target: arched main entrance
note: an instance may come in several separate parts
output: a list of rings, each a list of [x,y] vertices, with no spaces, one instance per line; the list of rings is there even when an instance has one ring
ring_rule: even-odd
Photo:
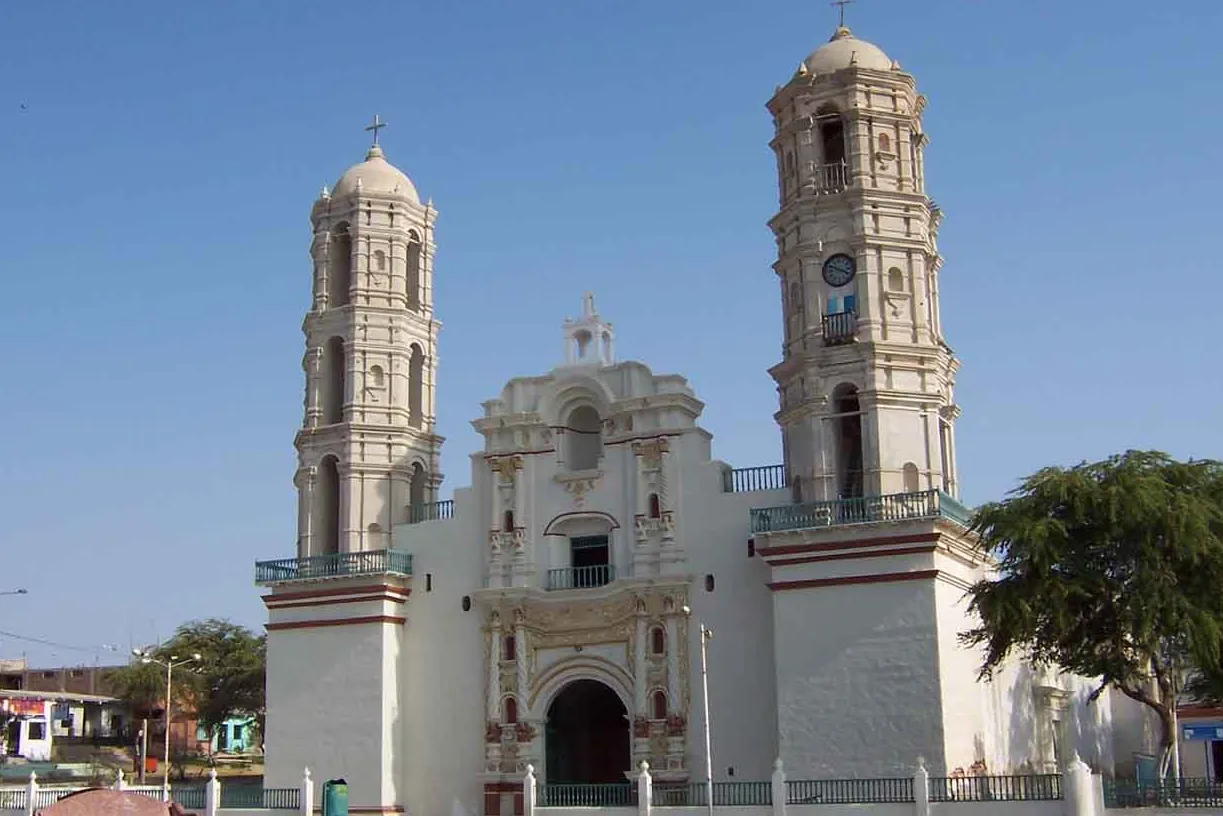
[[[546,771],[548,784],[579,783],[595,784],[625,782],[631,763],[631,745],[630,724],[624,704],[611,688],[596,680],[578,679],[566,686],[554,699],[548,709],[545,733]]]

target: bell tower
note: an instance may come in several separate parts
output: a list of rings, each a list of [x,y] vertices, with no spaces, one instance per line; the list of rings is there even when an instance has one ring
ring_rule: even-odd
[[[841,24],[828,42],[814,51],[771,99],[780,211],[769,222],[776,238],[784,333],[783,360],[769,371],[779,387],[779,422],[793,503],[750,512],[755,551],[771,566],[779,753],[785,764],[818,776],[906,776],[923,756],[935,775],[975,762],[990,736],[981,714],[986,704],[969,668],[978,662],[956,640],[969,626],[963,591],[980,575],[981,559],[966,528],[970,513],[958,502],[953,425],[958,414],[953,388],[958,362],[943,337],[938,303],[940,260],[936,240],[941,214],[926,193],[922,156],[926,142],[921,119],[926,100],[896,62]]]
[[[938,276],[941,263],[936,241],[941,212],[926,194],[921,155],[927,140],[920,121],[926,99],[917,92],[914,80],[876,46],[858,39],[842,25],[827,43],[809,56],[767,105],[774,121],[780,209],[769,224],[776,238],[784,331],[783,360],[770,371],[778,386],[785,458],[796,500],[821,501],[937,490],[956,495],[953,423],[958,413],[952,392],[958,363],[942,334],[938,304]]]
[[[375,119],[374,142],[363,161],[346,171],[330,192],[325,188],[312,207],[313,299],[304,321],[305,417],[295,441],[300,463],[294,480],[299,492],[298,553],[300,557],[390,549],[392,526],[425,517],[440,485],[439,456],[443,439],[434,433],[438,321],[433,314],[433,228],[437,213],[430,201],[422,204],[410,178],[387,161],[376,135],[382,124]]]

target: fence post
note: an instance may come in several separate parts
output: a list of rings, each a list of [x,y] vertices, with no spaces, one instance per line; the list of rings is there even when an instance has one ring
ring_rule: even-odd
[[[37,783],[37,779],[36,772],[31,771],[27,785],[26,791],[27,795],[25,810],[26,816],[34,816],[35,812],[35,808],[39,787]]]
[[[916,816],[929,816],[930,812],[929,789],[929,774],[925,764],[924,757],[918,756],[917,765],[913,778],[913,791]]]
[[[785,816],[788,796],[787,789],[786,776],[781,758],[776,758],[773,765],[773,771],[771,779],[771,795],[772,807],[774,816]]]
[[[1063,773],[1064,816],[1097,816],[1095,791],[1090,768],[1075,754]]]
[[[205,785],[205,810],[206,816],[216,816],[220,807],[221,791],[221,784],[217,776],[216,768],[210,769],[208,781]]]
[[[314,789],[309,768],[304,769],[303,779],[301,785],[299,802],[300,812],[302,816],[313,816],[314,802]]]
[[[116,779],[111,788],[116,791],[123,791],[125,788],[125,783],[123,771],[120,769],[116,769]]]
[[[643,759],[639,765],[639,773],[637,777],[637,807],[639,816],[649,816],[652,808],[652,777],[649,771],[649,763]]]
[[[534,816],[536,808],[536,798],[537,794],[536,779],[533,764],[528,764],[526,768],[526,773],[523,782],[523,812],[524,816]]]

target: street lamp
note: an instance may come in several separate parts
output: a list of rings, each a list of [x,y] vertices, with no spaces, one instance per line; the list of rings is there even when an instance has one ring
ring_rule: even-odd
[[[709,816],[713,816],[713,788],[711,738],[710,711],[708,683],[707,653],[706,649],[707,643],[713,636],[713,631],[698,621],[700,640],[703,716],[703,727],[705,747],[706,795],[707,801],[706,805]],[[681,610],[687,618],[691,619],[692,611],[689,606],[684,605]]]
[[[172,669],[176,667],[201,660],[199,652],[180,660],[176,655],[170,655],[164,660],[153,657],[149,649],[133,649],[132,653],[144,664],[157,664],[166,667],[165,733],[165,746],[163,780],[163,801],[169,802],[170,748],[171,698]]]

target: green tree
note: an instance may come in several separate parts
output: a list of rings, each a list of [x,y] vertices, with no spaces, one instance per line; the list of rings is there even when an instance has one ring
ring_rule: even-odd
[[[266,638],[227,620],[210,619],[181,625],[166,647],[178,655],[200,654],[202,659],[192,665],[183,682],[193,697],[195,714],[200,725],[210,734],[215,734],[222,723],[235,716],[251,715],[262,725],[265,703]]]
[[[219,619],[209,619],[182,624],[170,640],[154,649],[150,656],[156,660],[165,661],[174,658],[176,662],[198,652],[200,660],[176,667],[173,673],[174,710],[192,712],[200,725],[211,735],[216,734],[219,726],[233,716],[254,715],[261,728],[264,714],[266,647],[265,637],[256,635],[244,627]],[[151,717],[164,706],[166,674],[163,664],[136,659],[130,665],[113,670],[107,677],[112,693],[128,704],[137,718]]]
[[[981,676],[986,679],[1012,655],[1101,681],[1091,700],[1110,687],[1154,711],[1161,722],[1161,775],[1167,775],[1174,737],[1173,710],[1177,678],[1186,666],[1195,666],[1206,675],[1223,671],[1220,656],[1223,628],[1223,463],[1212,461],[1179,462],[1159,452],[1130,451],[1100,462],[1043,469],[1024,480],[1005,500],[980,507],[972,523],[982,549],[996,560],[997,573],[977,583],[968,593],[980,626],[961,635],[963,643],[985,648]]]
[[[106,674],[104,682],[114,696],[122,700],[131,710],[136,719],[155,718],[157,712],[164,708],[164,699],[166,687],[164,669],[155,663],[144,663],[135,658],[129,665],[113,669]],[[181,705],[181,690],[175,694],[176,704]]]

